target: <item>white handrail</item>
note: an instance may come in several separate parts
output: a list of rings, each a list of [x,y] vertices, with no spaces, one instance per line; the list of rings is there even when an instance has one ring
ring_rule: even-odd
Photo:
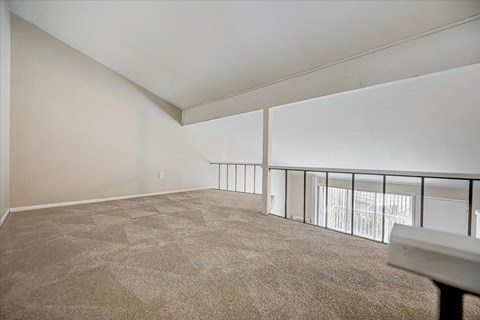
[[[428,277],[434,281],[446,284],[474,294],[480,295],[480,240],[474,238],[433,230],[422,228],[412,227],[396,224],[393,229],[391,234],[387,262],[389,265]]]

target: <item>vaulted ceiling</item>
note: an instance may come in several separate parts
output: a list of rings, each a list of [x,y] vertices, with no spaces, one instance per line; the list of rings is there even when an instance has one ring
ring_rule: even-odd
[[[14,13],[29,21],[71,46],[182,109],[203,104],[261,86],[371,50],[394,43],[419,34],[475,16],[480,14],[480,1],[330,1],[308,2],[287,1],[271,2],[216,2],[104,1],[11,1],[11,8]]]

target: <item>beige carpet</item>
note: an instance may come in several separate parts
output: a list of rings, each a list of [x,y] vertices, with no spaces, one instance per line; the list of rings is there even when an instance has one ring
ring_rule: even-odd
[[[201,191],[16,213],[10,216],[0,231],[0,319],[435,319],[436,289],[428,280],[385,266],[387,246],[272,216],[265,216],[255,213],[260,206],[260,196],[212,190]],[[480,319],[480,299],[467,296],[465,309],[466,319]]]

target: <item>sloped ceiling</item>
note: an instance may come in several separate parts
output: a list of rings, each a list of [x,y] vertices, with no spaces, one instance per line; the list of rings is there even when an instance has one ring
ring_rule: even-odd
[[[71,46],[110,68],[162,98],[183,109],[202,104],[324,65],[413,36],[446,25],[480,14],[480,1],[329,1],[307,2],[288,1],[270,2],[177,2],[143,1],[11,1],[12,12],[29,21]]]

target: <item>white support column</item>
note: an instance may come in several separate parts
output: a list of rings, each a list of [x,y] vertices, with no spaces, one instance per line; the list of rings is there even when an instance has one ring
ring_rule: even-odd
[[[271,202],[271,183],[269,167],[271,163],[271,126],[270,109],[266,107],[263,111],[263,146],[262,169],[262,213],[268,215],[270,210]]]

